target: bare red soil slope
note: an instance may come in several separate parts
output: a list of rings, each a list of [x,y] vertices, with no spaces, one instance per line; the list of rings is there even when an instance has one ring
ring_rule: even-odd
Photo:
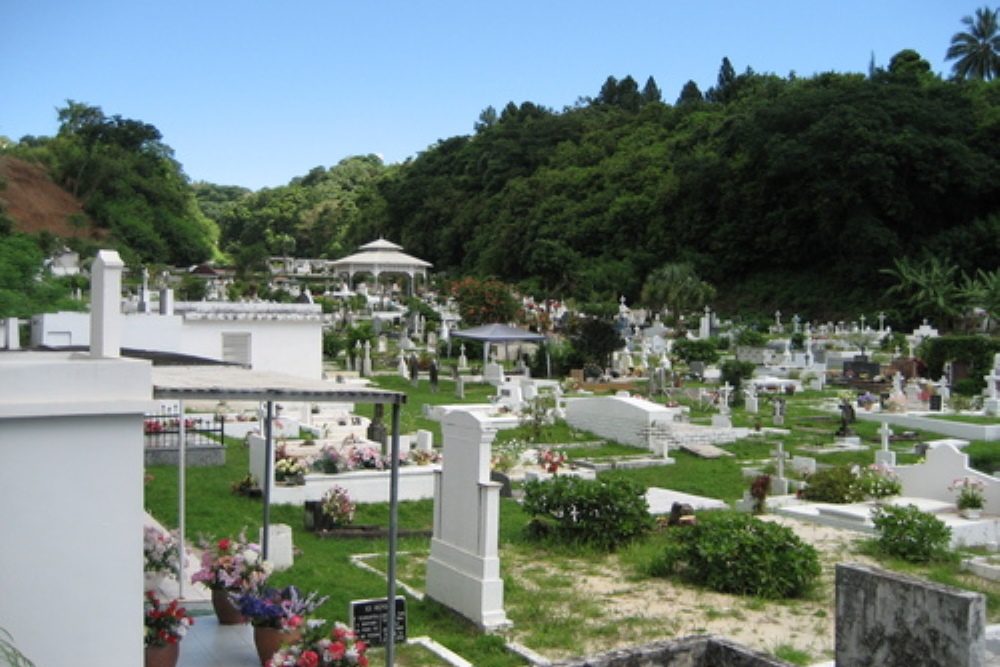
[[[0,190],[0,197],[8,213],[14,220],[14,231],[35,234],[46,231],[62,238],[100,239],[107,236],[106,232],[96,227],[84,212],[80,203],[69,193],[51,181],[42,168],[9,156],[0,156],[0,176],[6,183],[6,187]],[[85,221],[85,224],[74,224],[73,219]]]

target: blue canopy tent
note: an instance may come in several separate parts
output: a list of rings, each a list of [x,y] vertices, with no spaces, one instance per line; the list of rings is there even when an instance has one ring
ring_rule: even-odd
[[[545,335],[520,329],[503,324],[495,323],[463,330],[454,330],[450,332],[450,337],[478,341],[483,343],[484,353],[484,369],[488,362],[490,345],[494,343],[518,341],[544,343],[547,339]],[[551,375],[551,371],[546,374]],[[548,350],[546,354],[548,359]]]

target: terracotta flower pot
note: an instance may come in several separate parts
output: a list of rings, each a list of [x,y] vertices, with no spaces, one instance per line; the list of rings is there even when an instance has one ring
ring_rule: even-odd
[[[278,628],[254,626],[254,639],[255,645],[261,665],[265,665],[270,658],[278,651],[283,644],[291,644],[300,640],[302,633],[297,629],[286,632]]]
[[[145,650],[144,667],[176,667],[179,658],[180,642],[161,646],[147,646]]]
[[[246,621],[225,590],[216,589],[212,589],[211,594],[212,605],[220,625],[237,625],[245,623]]]

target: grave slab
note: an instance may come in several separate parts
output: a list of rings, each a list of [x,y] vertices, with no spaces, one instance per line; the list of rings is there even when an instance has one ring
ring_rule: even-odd
[[[724,501],[656,487],[652,487],[647,490],[646,499],[649,506],[650,515],[669,515],[674,503],[678,503],[690,505],[695,510],[728,509],[729,507]]]

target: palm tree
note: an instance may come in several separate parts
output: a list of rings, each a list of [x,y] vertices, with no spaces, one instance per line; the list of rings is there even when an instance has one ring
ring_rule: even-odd
[[[974,17],[970,16],[963,17],[962,22],[968,29],[953,36],[946,56],[946,60],[956,60],[953,66],[954,76],[959,79],[991,80],[1000,75],[1000,11],[984,7],[976,10]]]
[[[642,289],[641,298],[646,305],[655,310],[666,307],[676,323],[685,310],[706,305],[715,297],[716,290],[712,285],[701,280],[690,263],[679,262],[665,264],[648,275]]]
[[[964,312],[967,304],[958,282],[958,267],[949,260],[932,256],[918,261],[905,257],[894,259],[894,269],[881,269],[880,272],[895,277],[898,282],[886,291],[886,295],[899,294],[905,303],[910,306],[914,315],[928,317],[938,326],[947,325],[949,329],[954,320]]]

